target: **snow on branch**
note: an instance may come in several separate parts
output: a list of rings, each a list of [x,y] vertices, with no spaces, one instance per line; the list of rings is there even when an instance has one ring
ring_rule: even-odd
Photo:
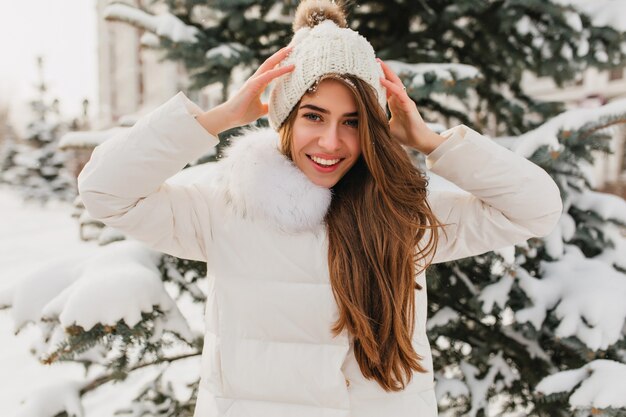
[[[104,12],[104,16],[106,20],[126,22],[132,25],[154,33],[159,36],[169,39],[174,42],[186,42],[193,43],[197,42],[196,34],[200,33],[199,29],[194,26],[188,25],[172,14],[168,13],[162,13],[158,15],[153,15],[128,5],[119,3],[115,3],[107,6]]]
[[[385,61],[401,79],[410,97],[415,100],[427,99],[437,101],[436,97],[446,97],[445,101],[436,104],[446,109],[445,111],[451,115],[456,115],[462,119],[468,112],[467,104],[464,100],[467,96],[468,91],[473,91],[482,77],[481,72],[475,67],[469,65],[453,63],[409,63],[393,60]]]
[[[620,99],[596,108],[579,108],[566,111],[551,119],[539,127],[519,136],[515,141],[513,150],[518,154],[527,158],[530,158],[536,150],[542,146],[546,145],[553,150],[557,150],[561,148],[558,138],[558,134],[560,130],[578,130],[588,123],[596,122],[601,119],[621,114],[626,114],[626,99]],[[622,122],[626,123],[626,119]]]
[[[79,277],[70,271],[83,261],[83,257],[69,256],[64,258],[40,264],[38,269],[32,273],[20,279],[16,285],[5,289],[0,294],[0,298],[3,307],[11,307],[10,311],[14,325],[14,331],[17,335],[23,326],[29,323],[36,323],[41,316],[41,311],[46,304],[74,282]]]
[[[482,302],[482,310],[484,314],[488,314],[493,311],[493,306],[497,304],[500,309],[504,309],[510,291],[514,281],[512,276],[507,272],[503,277],[494,283],[484,287],[478,296],[478,300]]]
[[[565,249],[565,242],[570,241],[575,234],[576,230],[576,223],[573,217],[565,209],[555,229],[547,236],[543,238],[545,251],[553,259],[559,259],[563,256]],[[566,201],[564,200],[564,206]]]
[[[176,304],[164,288],[158,265],[161,254],[148,248],[137,242],[127,240],[112,243],[101,248],[96,255],[83,260],[72,257],[42,267],[20,281],[11,291],[13,298],[10,304],[17,331],[28,322],[47,321],[58,321],[64,329],[74,326],[80,326],[86,330],[93,328],[96,324],[114,325],[122,319],[130,328],[142,321],[142,313],[151,313],[156,306],[166,314],[155,319],[155,327],[158,331],[155,337],[160,337],[163,331],[172,331],[191,343],[193,339],[190,328]],[[55,333],[63,334],[56,329]]]
[[[517,277],[519,277],[519,285],[532,302],[532,306],[515,312],[518,323],[530,322],[536,329],[540,329],[550,310],[561,321],[555,331],[556,336],[562,338],[574,336],[592,350],[606,349],[624,337],[622,331],[626,318],[626,281],[621,273],[602,260],[587,258],[576,245],[565,245],[565,255],[556,262],[541,261],[542,278],[538,279],[532,276],[522,267],[517,268]]]
[[[626,32],[626,19],[623,18],[626,16],[626,2],[611,0],[596,0],[592,1],[586,0],[555,0],[555,2],[564,5],[569,5],[589,16],[594,26],[601,27],[605,26],[610,27],[621,32]]]
[[[437,400],[439,402],[446,397],[455,398],[470,395],[469,389],[465,382],[460,379],[456,378],[449,378],[441,376],[442,377],[437,377],[437,381],[435,389]]]
[[[90,149],[94,148],[122,131],[129,129],[126,127],[119,127],[117,126],[109,129],[94,131],[71,131],[62,136],[59,142],[58,147],[59,150],[74,149],[85,148]]]
[[[572,408],[587,409],[626,408],[626,402],[626,364],[610,360],[597,359],[578,369],[562,371],[542,379],[535,390],[545,395],[565,392],[570,394],[569,403]]]
[[[481,371],[469,362],[461,361],[460,366],[463,373],[466,384],[471,394],[471,408],[466,415],[473,417],[477,416],[479,411],[486,408],[488,403],[488,390],[495,385],[503,385],[509,387],[515,380],[519,379],[519,375],[513,370],[503,357],[501,351],[488,359],[489,368],[483,378],[479,378]]]
[[[479,78],[481,74],[477,68],[469,65],[452,63],[426,63],[414,64],[393,60],[385,61],[392,69],[396,73],[400,76],[406,78],[410,78],[410,84],[416,87],[422,86],[431,80],[454,82],[461,80],[471,80]]]
[[[206,52],[205,57],[210,60],[213,59],[231,60],[235,60],[239,59],[243,53],[250,53],[249,49],[243,45],[239,43],[235,42],[229,42],[231,43],[222,44],[216,47],[210,49]]]
[[[551,359],[547,352],[544,350],[536,339],[531,340],[524,335],[520,332],[515,330],[510,324],[509,326],[502,326],[502,333],[506,336],[525,347],[528,353],[531,358],[539,358],[547,363],[551,363]]]
[[[435,327],[444,326],[450,322],[456,321],[461,317],[456,311],[449,307],[445,306],[435,313],[427,322],[427,329],[430,330]]]
[[[61,414],[78,417],[83,417],[85,412],[80,400],[80,391],[82,384],[80,381],[68,380],[59,381],[40,387],[31,393],[25,401],[20,407],[14,417],[47,417]]]
[[[614,220],[626,226],[626,200],[616,195],[589,190],[581,194],[574,194],[572,197],[572,201],[575,206],[580,209],[593,211],[602,217],[603,220]]]

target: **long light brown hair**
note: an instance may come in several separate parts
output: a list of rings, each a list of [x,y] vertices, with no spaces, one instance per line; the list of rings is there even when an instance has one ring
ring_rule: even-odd
[[[401,391],[412,378],[412,371],[427,372],[419,363],[423,358],[415,352],[412,344],[415,316],[415,291],[423,288],[414,280],[431,262],[422,263],[423,269],[418,267],[421,261],[434,254],[439,236],[437,227],[441,226],[431,209],[426,198],[427,176],[412,163],[408,154],[390,134],[387,115],[377,102],[375,90],[368,84],[355,76],[327,74],[320,81],[330,77],[340,81],[353,93],[357,106],[361,155],[351,169],[331,188],[332,200],[325,218],[329,242],[328,262],[333,293],[339,309],[339,318],[332,328],[333,334],[337,336],[345,326],[354,337],[354,353],[363,374],[368,379],[375,378],[386,391]],[[293,128],[300,102],[298,102],[280,128],[281,151],[291,159]]]

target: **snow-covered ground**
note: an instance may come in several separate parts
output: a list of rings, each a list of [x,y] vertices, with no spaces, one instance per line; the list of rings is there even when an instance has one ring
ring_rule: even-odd
[[[82,242],[79,237],[77,221],[71,217],[72,208],[70,204],[55,203],[43,208],[33,203],[25,204],[13,190],[3,185],[0,188],[0,289],[5,288],[48,262],[71,253],[88,255],[97,249],[95,244]],[[15,414],[22,399],[36,387],[67,378],[81,379],[83,371],[81,366],[69,364],[46,366],[39,363],[29,352],[32,328],[27,327],[15,337],[11,310],[0,310],[0,372],[2,376],[0,383],[0,415],[9,417]]]

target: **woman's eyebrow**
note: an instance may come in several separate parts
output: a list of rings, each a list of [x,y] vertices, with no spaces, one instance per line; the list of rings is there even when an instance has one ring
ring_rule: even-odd
[[[327,110],[311,104],[300,105],[299,109],[308,108],[309,108],[313,110],[318,111],[325,114],[331,113]],[[353,112],[349,113],[346,113],[342,116],[348,116],[346,117],[354,116],[358,116],[358,112]]]

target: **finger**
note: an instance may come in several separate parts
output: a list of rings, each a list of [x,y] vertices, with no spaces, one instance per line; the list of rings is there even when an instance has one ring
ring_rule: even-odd
[[[262,92],[271,81],[276,78],[286,73],[291,72],[295,68],[295,64],[288,64],[290,65],[269,70],[257,76],[252,78],[253,87],[256,92]]]
[[[255,72],[254,75],[261,74],[273,68],[289,54],[293,48],[293,46],[287,46],[282,48],[266,59],[259,67]]]
[[[397,85],[403,88],[403,84],[401,80],[397,74],[384,62],[379,58],[375,59],[380,63],[386,78],[387,79]]]
[[[288,47],[283,47],[277,51],[265,60],[258,68],[253,75],[257,75],[265,72],[275,67],[277,63],[286,57],[289,51]]]
[[[380,77],[380,81],[387,90],[388,98],[390,97],[390,93],[395,96],[399,99],[401,103],[405,104],[412,100],[408,96],[403,86],[400,87],[394,83],[384,78]]]

